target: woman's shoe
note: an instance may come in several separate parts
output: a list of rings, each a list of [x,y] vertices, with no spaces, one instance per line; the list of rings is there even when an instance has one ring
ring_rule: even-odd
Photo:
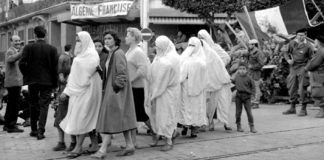
[[[76,144],[77,143],[71,143],[70,146],[65,150],[68,152],[70,152],[75,148]]]
[[[120,152],[116,155],[117,157],[130,156],[134,154],[135,153],[135,149],[127,149],[125,150],[124,150]]]
[[[224,129],[227,131],[231,131],[232,129],[233,128],[226,126],[228,125],[224,125]]]
[[[190,137],[193,138],[197,138],[198,137],[197,134],[193,134],[193,132]]]
[[[158,144],[160,136],[154,135],[153,138],[153,143],[150,144],[151,147],[155,147],[159,145]]]
[[[173,149],[173,145],[171,144],[167,144],[161,147],[161,151],[165,152],[169,151]]]
[[[187,134],[188,129],[185,127],[184,127],[181,133],[182,136],[186,136]]]
[[[108,154],[101,152],[99,149],[95,154],[91,155],[91,158],[100,159],[105,159],[105,158],[107,155]]]
[[[81,156],[81,153],[70,152],[67,156],[66,158],[71,159],[77,158],[77,157]]]

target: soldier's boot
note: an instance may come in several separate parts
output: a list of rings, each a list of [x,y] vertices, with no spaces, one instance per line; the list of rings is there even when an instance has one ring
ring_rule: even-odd
[[[257,133],[257,131],[254,126],[255,125],[250,125],[250,132],[253,133]]]
[[[241,124],[237,124],[237,132],[244,132],[244,131],[241,126]]]
[[[324,107],[320,107],[320,110],[319,111],[315,117],[316,118],[324,118]]]
[[[299,116],[306,116],[307,114],[307,108],[306,110],[307,104],[302,104],[302,107],[298,115]]]
[[[292,114],[296,114],[296,104],[295,103],[291,103],[291,107],[287,110],[282,113],[285,115]]]

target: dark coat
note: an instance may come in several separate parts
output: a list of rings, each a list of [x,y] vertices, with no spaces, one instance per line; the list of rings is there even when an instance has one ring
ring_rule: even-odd
[[[134,102],[132,90],[131,85],[129,78],[127,66],[127,61],[124,53],[121,49],[117,49],[116,51],[112,53],[107,72],[106,79],[104,86],[104,92],[103,99],[100,110],[97,125],[97,131],[101,133],[107,133],[111,134],[120,133],[124,131],[131,130],[136,128],[136,118]]]
[[[22,57],[22,58],[19,64],[20,69],[24,77],[24,85],[38,84],[39,85],[52,86],[53,88],[57,87],[58,81],[58,58],[59,56],[56,48],[48,44],[43,40],[37,40],[36,43],[26,45],[23,50]]]
[[[23,77],[20,70],[18,66],[19,60],[21,56],[21,53],[18,53],[15,48],[11,47],[10,47],[6,53],[5,56],[5,62],[6,66],[5,75],[4,86],[7,87],[22,86],[23,84]]]

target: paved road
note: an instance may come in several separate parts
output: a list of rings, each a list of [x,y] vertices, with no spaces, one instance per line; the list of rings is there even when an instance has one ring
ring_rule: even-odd
[[[163,152],[159,151],[159,147],[152,148],[147,145],[152,141],[150,137],[143,135],[138,136],[138,144],[142,149],[137,150],[135,156],[120,158],[116,158],[115,155],[119,148],[124,142],[121,135],[116,135],[113,141],[113,145],[110,149],[110,153],[106,159],[117,160],[198,160],[211,160],[215,159],[232,160],[271,160],[275,159],[286,160],[323,159],[324,154],[323,150],[324,144],[324,119],[318,119],[314,118],[318,108],[311,107],[308,109],[309,115],[306,117],[298,117],[294,115],[285,116],[280,113],[290,107],[287,105],[261,105],[260,109],[253,110],[256,128],[259,132],[255,135],[248,132],[240,133],[235,131],[229,132],[225,132],[221,124],[217,125],[217,131],[200,133],[198,138],[193,139],[182,137],[177,140],[174,150],[167,152]],[[10,134],[0,131],[0,160],[44,160],[65,159],[65,154],[61,152],[53,152],[51,148],[57,144],[56,129],[52,127],[53,121],[53,111],[50,110],[47,127],[46,135],[46,139],[40,141],[28,136],[30,129],[25,127],[25,133],[17,134]],[[243,128],[248,131],[247,119],[245,112],[242,115]],[[235,109],[232,104],[231,120],[230,124],[235,129],[234,118]],[[77,158],[81,160],[91,159],[88,155]],[[85,144],[85,148],[89,143],[88,138]],[[141,128],[140,132],[145,132]]]

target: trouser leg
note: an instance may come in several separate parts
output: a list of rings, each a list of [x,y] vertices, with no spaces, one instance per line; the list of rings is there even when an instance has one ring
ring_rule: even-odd
[[[36,85],[30,85],[28,86],[29,92],[29,98],[30,116],[31,130],[33,131],[37,131],[37,123],[39,116],[40,109],[39,104],[39,87]]]
[[[38,124],[38,128],[39,132],[43,133],[45,132],[46,120],[47,122],[48,109],[51,98],[52,89],[50,87],[46,86],[41,86],[40,91],[40,97],[39,101],[40,111]]]
[[[5,122],[5,126],[9,128],[13,128],[16,124],[18,117],[19,108],[20,94],[21,87],[17,87],[19,86],[15,87],[9,87],[7,88],[8,92],[8,101],[6,109],[5,118],[4,116]]]

